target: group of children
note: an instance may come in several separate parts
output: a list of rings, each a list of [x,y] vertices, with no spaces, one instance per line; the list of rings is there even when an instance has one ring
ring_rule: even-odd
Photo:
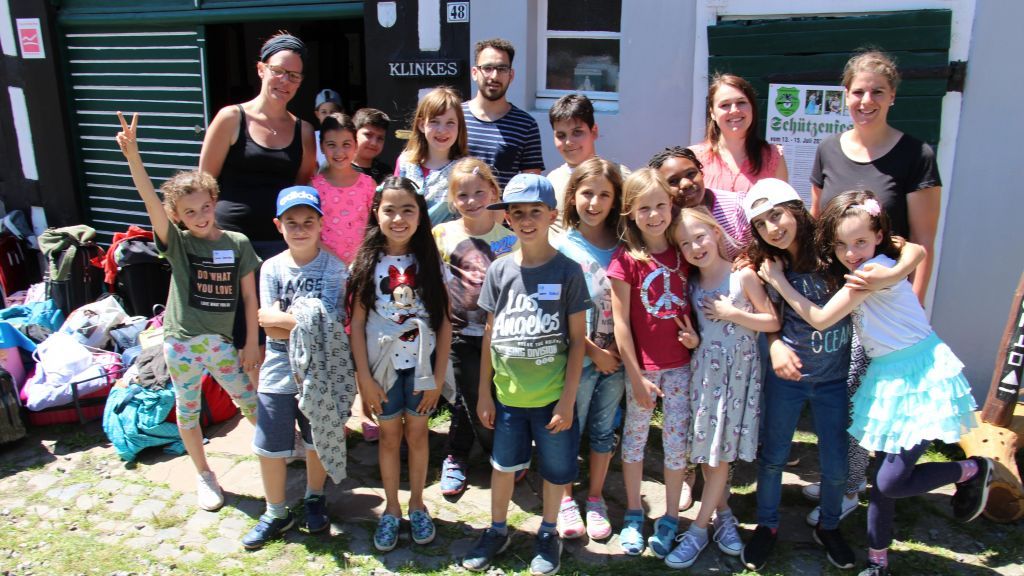
[[[465,121],[455,93],[441,87],[424,96],[415,117],[413,135],[393,175],[376,185],[353,168],[361,127],[340,113],[324,117],[319,137],[326,164],[312,184],[281,190],[274,221],[289,249],[261,265],[258,306],[254,276],[258,262],[243,235],[219,230],[213,219],[217,185],[199,172],[178,174],[163,185],[163,206],[143,168],[135,138],[137,117],[117,137],[174,275],[165,326],[165,352],[178,399],[178,424],[199,474],[199,506],[215,510],[224,500],[205,459],[195,416],[198,377],[205,366],[254,422],[268,509],[242,543],[256,549],[296,524],[285,503],[285,458],[294,455],[296,422],[306,445],[305,525],[312,533],[329,527],[323,491],[327,473],[317,454],[321,446],[297,397],[297,318],[290,310],[301,299],[317,299],[346,326],[356,384],[366,410],[380,425],[379,461],[386,503],[372,542],[382,552],[396,547],[403,515],[398,496],[403,441],[407,446],[410,533],[415,544],[431,543],[436,531],[423,497],[429,464],[428,418],[444,396],[452,405],[452,421],[441,472],[441,492],[450,497],[465,491],[469,454],[477,440],[490,457],[491,524],[461,562],[466,569],[483,572],[510,543],[507,511],[516,480],[530,467],[534,448],[543,485],[543,513],[530,573],[557,573],[564,538],[608,539],[614,530],[602,493],[616,444],[617,414],[625,397],[620,452],[627,504],[617,537],[625,554],[640,555],[646,548],[674,568],[690,567],[710,541],[754,570],[763,567],[777,538],[781,477],[803,404],[811,402],[821,457],[821,515],[813,533],[834,565],[852,569],[855,557],[837,529],[845,484],[851,323],[873,361],[852,404],[851,434],[882,462],[870,501],[868,574],[886,574],[894,500],[955,482],[954,515],[968,522],[984,509],[992,464],[985,458],[916,465],[931,439],[953,442],[972,425],[973,400],[957,359],[932,331],[905,278],[922,256],[920,248],[891,236],[886,216],[871,192],[849,192],[833,200],[815,222],[789,184],[772,178],[759,181],[746,195],[705,205],[700,163],[688,149],[670,149],[633,173],[596,155],[593,110],[586,98],[562,99],[550,112],[557,146],[566,160],[564,185],[535,174],[515,175],[502,192],[487,164],[465,155]],[[665,509],[647,533],[641,495],[645,446],[657,401],[662,402]],[[758,460],[757,529],[745,547],[728,504],[731,464]],[[704,485],[698,517],[684,530],[679,518],[681,489],[692,467],[702,470]],[[268,334],[264,357],[252,333],[243,346],[230,342],[230,320],[239,308]],[[589,481],[583,514],[572,493],[582,436],[589,437]],[[239,371],[262,364],[258,386]],[[337,409],[347,413],[353,398],[343,393]]]

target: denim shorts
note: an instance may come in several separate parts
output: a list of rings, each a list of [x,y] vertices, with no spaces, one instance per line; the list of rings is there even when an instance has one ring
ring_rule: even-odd
[[[556,402],[538,408],[521,408],[505,406],[495,398],[496,409],[493,450],[491,456],[491,464],[497,470],[504,472],[515,472],[529,467],[532,453],[532,443],[537,445],[540,473],[543,479],[553,484],[562,485],[572,483],[578,475],[579,425],[574,412],[572,427],[554,435],[544,427],[550,422]]]
[[[313,441],[309,422],[299,409],[297,394],[258,393],[257,420],[252,447],[255,454],[270,458],[286,458],[295,456],[295,428],[297,424],[307,450],[314,450]]]
[[[387,400],[381,405],[381,412],[378,416],[378,420],[389,420],[400,416],[404,412],[406,416],[416,416],[425,417],[431,414],[420,414],[417,409],[423,397],[422,393],[414,395],[415,377],[415,368],[407,368],[396,371],[397,377],[387,393]]]

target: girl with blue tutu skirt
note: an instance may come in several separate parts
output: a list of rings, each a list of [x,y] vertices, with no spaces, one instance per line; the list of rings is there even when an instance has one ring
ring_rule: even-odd
[[[985,507],[994,464],[981,456],[958,462],[916,464],[933,439],[953,444],[974,425],[973,411],[976,407],[969,384],[962,374],[963,364],[933,331],[908,281],[868,293],[845,286],[820,308],[806,299],[787,282],[779,263],[768,260],[761,265],[761,276],[781,293],[791,307],[810,324],[820,330],[851,314],[871,363],[852,402],[852,424],[849,431],[865,449],[874,450],[881,462],[870,498],[868,517],[868,567],[860,576],[888,575],[887,549],[892,540],[895,499],[919,495],[954,482],[957,490],[951,501],[956,519],[967,523],[977,517]],[[851,190],[831,199],[820,217],[818,242],[831,280],[839,284],[844,275],[869,265],[892,267],[900,253],[900,242],[891,235],[889,221],[873,192]]]

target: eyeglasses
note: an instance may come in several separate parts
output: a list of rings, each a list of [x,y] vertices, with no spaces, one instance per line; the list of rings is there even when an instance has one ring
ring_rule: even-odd
[[[504,75],[508,74],[511,70],[511,65],[482,65],[475,67],[485,75],[489,76],[495,73],[499,75]]]
[[[287,70],[282,67],[265,63],[264,66],[271,74],[275,78],[279,78],[286,76],[289,81],[296,84],[301,83],[305,76],[301,73]]]

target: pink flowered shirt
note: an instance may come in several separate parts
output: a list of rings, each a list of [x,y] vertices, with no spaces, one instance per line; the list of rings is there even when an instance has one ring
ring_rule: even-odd
[[[362,173],[354,184],[348,187],[337,187],[328,182],[323,175],[318,174],[312,178],[311,184],[320,194],[323,215],[321,241],[347,265],[351,263],[363,238],[376,185],[372,178]]]

